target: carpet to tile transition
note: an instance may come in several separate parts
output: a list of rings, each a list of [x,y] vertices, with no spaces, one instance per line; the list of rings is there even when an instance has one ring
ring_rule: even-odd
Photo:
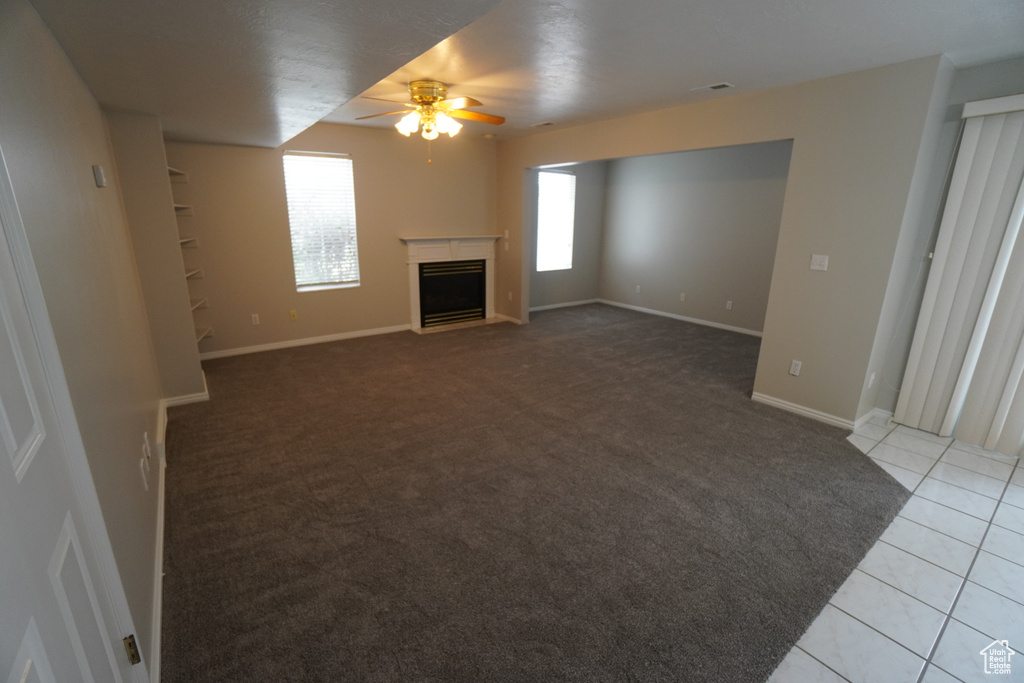
[[[497,324],[422,336],[408,332],[222,359],[204,363],[211,401],[171,409],[167,440],[166,521],[162,675],[164,683],[250,681],[764,681],[901,507],[909,493],[845,440],[844,431],[750,401],[759,339],[600,305],[535,313],[530,325]]]

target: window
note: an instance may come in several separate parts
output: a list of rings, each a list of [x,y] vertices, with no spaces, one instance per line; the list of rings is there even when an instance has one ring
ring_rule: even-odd
[[[538,176],[537,230],[537,271],[567,270],[572,268],[576,176],[572,174],[563,172],[539,171]]]
[[[352,160],[345,156],[295,152],[285,152],[284,157],[284,170],[296,285],[299,291],[359,285],[359,273]]]

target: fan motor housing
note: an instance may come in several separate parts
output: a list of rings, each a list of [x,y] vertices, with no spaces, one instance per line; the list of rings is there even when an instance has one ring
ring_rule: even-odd
[[[431,80],[416,80],[409,83],[409,90],[412,100],[419,104],[426,104],[435,103],[444,100],[447,95],[448,88],[447,84]]]

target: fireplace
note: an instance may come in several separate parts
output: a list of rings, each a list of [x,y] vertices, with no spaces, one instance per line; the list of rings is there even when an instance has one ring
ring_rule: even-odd
[[[414,331],[451,323],[494,318],[494,268],[496,235],[480,236],[438,237],[404,237],[399,239],[407,245],[409,271],[411,327]],[[447,280],[459,290],[472,290],[471,294],[436,293],[432,291],[435,280],[441,285]],[[421,269],[426,265],[442,267],[439,275],[421,276]],[[438,299],[443,299],[445,311],[430,310]],[[454,316],[460,311],[472,311],[472,317],[460,318]],[[424,285],[428,289],[425,297],[422,291]],[[423,310],[428,298],[431,303]],[[432,316],[428,321],[428,313]]]
[[[469,260],[467,261],[448,261],[419,264],[421,326],[424,328],[453,323],[485,319],[486,264],[484,260]]]

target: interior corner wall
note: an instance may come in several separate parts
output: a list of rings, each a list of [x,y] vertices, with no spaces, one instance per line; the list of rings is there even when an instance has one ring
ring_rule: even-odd
[[[944,59],[940,66],[929,117],[906,216],[898,245],[879,329],[865,379],[858,417],[876,408],[893,413],[897,402],[930,265],[928,254],[934,247],[944,202],[944,193],[953,161],[960,129],[962,108],[966,102],[1024,93],[1024,57],[956,70],[950,61]],[[876,376],[873,386],[869,386],[872,374]]]
[[[164,398],[191,396],[205,392],[205,384],[194,334],[194,325],[171,189],[160,122],[155,116],[121,112],[107,112],[106,117],[117,166],[117,179],[121,190],[145,303]]]
[[[616,158],[790,139],[794,140],[754,392],[773,402],[848,424],[855,420],[908,197],[941,57],[937,56],[755,93],[716,97],[705,102],[540,133],[498,143],[498,228],[510,232],[511,253],[499,263],[498,288],[523,292],[511,302],[501,300],[499,312],[528,321],[529,279],[527,254],[533,240],[523,225],[523,170],[543,165]],[[830,255],[828,272],[809,271],[811,254]],[[788,374],[792,358],[804,362],[800,378]]]
[[[144,432],[155,435],[160,386],[139,282],[117,185],[112,179],[106,188],[95,187],[91,165],[113,169],[113,158],[101,109],[39,16],[26,0],[0,2],[0,141],[40,281],[103,516],[142,652],[149,652],[153,608],[157,517],[157,487],[145,491],[138,471]]]
[[[938,71],[902,226],[894,256],[887,289],[857,412],[858,419],[877,408],[891,413],[895,407],[930,265],[928,254],[933,248],[937,233],[943,194],[959,128],[959,112],[947,106],[955,68],[948,59],[943,58]]]
[[[530,251],[530,307],[535,308],[595,300],[599,294],[600,261],[603,235],[607,166],[605,162],[592,162],[572,166],[570,170],[576,175],[575,217],[572,268],[567,270],[536,272],[536,249]],[[536,171],[533,170],[525,191],[530,197],[531,206],[536,207]],[[536,230],[536,214],[532,210],[525,218],[534,234]]]
[[[792,141],[782,141],[622,159],[609,162],[605,231],[599,298],[760,334],[763,329],[782,212]]]
[[[203,269],[203,277],[191,285],[209,301],[209,308],[200,312],[215,334],[199,343],[201,353],[235,352],[338,335],[392,330],[410,325],[409,281],[406,246],[398,238],[405,236],[495,235],[495,142],[466,135],[435,141],[430,149],[423,138],[399,136],[394,130],[319,123],[277,149],[171,142],[166,145],[169,165],[189,174],[189,184],[175,186],[176,201],[193,206],[194,217],[180,219],[183,229],[198,238],[200,245],[185,256],[188,265]],[[296,292],[282,161],[284,150],[294,150],[349,154],[353,160],[360,278],[359,287]],[[260,324],[252,324],[253,315],[259,315]]]

